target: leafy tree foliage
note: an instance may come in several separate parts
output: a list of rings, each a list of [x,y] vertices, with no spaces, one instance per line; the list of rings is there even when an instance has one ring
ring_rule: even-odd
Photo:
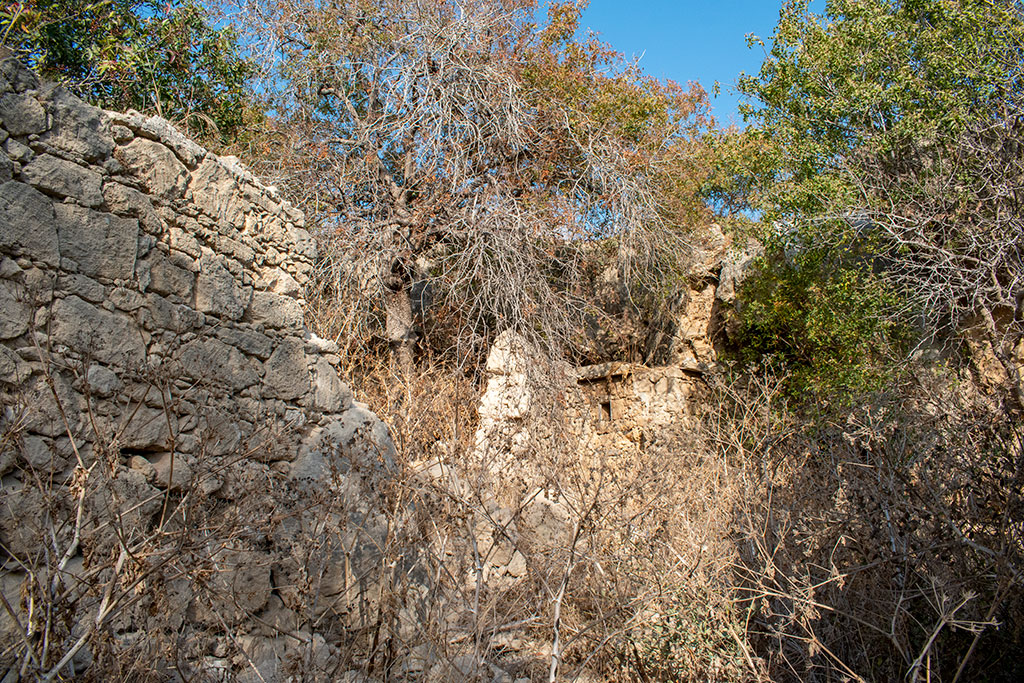
[[[784,4],[771,51],[758,75],[744,79],[741,87],[754,100],[745,112],[756,124],[766,150],[758,202],[769,228],[766,238],[778,253],[791,253],[805,244],[830,251],[838,267],[826,274],[825,287],[849,280],[847,271],[870,261],[888,287],[933,330],[978,325],[1004,364],[1019,402],[1024,396],[1010,356],[1021,335],[1021,302],[1024,295],[1024,233],[1020,203],[1024,174],[1021,161],[1022,67],[1024,60],[1024,21],[1019,0],[829,0],[823,16],[814,16],[804,0]],[[893,310],[883,305],[863,314],[891,315]],[[778,298],[772,306],[797,306],[796,301]],[[835,256],[860,253],[863,261]]]
[[[103,107],[118,110],[132,108],[160,115],[195,133],[231,135],[253,116],[252,94],[247,85],[254,66],[243,57],[232,28],[213,26],[204,8],[193,0],[25,0],[0,4],[0,37],[45,78],[61,83],[80,96]]]

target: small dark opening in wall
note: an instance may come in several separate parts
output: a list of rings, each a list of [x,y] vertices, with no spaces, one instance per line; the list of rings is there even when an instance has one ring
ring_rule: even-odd
[[[611,401],[605,401],[600,403],[600,414],[602,419],[610,421],[612,417]]]

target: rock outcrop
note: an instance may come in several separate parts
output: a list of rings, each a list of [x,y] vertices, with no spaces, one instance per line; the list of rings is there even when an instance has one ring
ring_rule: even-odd
[[[12,610],[1,610],[0,643],[33,642],[47,628],[49,653],[31,666],[81,671],[93,658],[134,651],[153,660],[153,670],[184,670],[259,680],[282,680],[286,668],[301,660],[308,671],[336,671],[338,652],[318,631],[325,628],[361,627],[375,620],[373,591],[388,528],[376,506],[395,452],[386,428],[352,393],[338,375],[337,346],[304,330],[301,293],[317,253],[300,213],[230,158],[221,158],[200,147],[159,118],[106,112],[84,103],[8,59],[0,62],[0,453],[0,532],[3,596]],[[42,621],[40,605],[61,610],[61,624]]]

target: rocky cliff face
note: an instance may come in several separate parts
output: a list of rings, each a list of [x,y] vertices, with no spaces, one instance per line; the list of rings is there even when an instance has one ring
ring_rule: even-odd
[[[0,535],[4,597],[11,609],[0,611],[2,647],[21,642],[20,660],[5,661],[26,676],[89,667],[93,658],[145,652],[160,666],[231,672],[274,681],[291,656],[324,668],[336,654],[319,633],[330,615],[350,621],[369,619],[373,559],[383,541],[373,492],[365,491],[391,464],[393,449],[387,430],[338,377],[336,347],[304,330],[301,295],[315,256],[315,244],[303,226],[303,216],[230,158],[219,158],[191,142],[161,119],[106,112],[87,105],[8,59],[0,63],[0,396]],[[358,529],[345,528],[354,514]]]

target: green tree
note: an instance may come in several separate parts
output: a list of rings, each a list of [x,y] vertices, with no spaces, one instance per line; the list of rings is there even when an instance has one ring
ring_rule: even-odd
[[[46,78],[60,83],[83,98],[105,108],[120,110],[131,108],[162,116],[196,134],[230,136],[256,115],[248,85],[254,66],[244,57],[232,28],[214,26],[202,5],[192,0],[6,0],[0,7],[0,36],[19,56]]]
[[[744,111],[765,143],[766,161],[756,201],[767,226],[765,238],[778,254],[810,249],[827,251],[834,266],[825,274],[833,284],[847,278],[841,271],[869,266],[876,276],[862,280],[866,286],[885,285],[932,330],[975,328],[985,334],[1003,364],[1018,402],[1024,402],[1024,391],[1010,355],[1021,337],[1021,303],[1024,296],[1024,231],[1020,202],[1024,180],[1021,157],[1024,56],[1024,24],[1020,0],[829,0],[821,17],[809,12],[806,0],[790,0],[783,6],[770,53],[758,75],[742,79],[741,88],[752,100]],[[874,307],[872,315],[892,315],[888,306]]]

